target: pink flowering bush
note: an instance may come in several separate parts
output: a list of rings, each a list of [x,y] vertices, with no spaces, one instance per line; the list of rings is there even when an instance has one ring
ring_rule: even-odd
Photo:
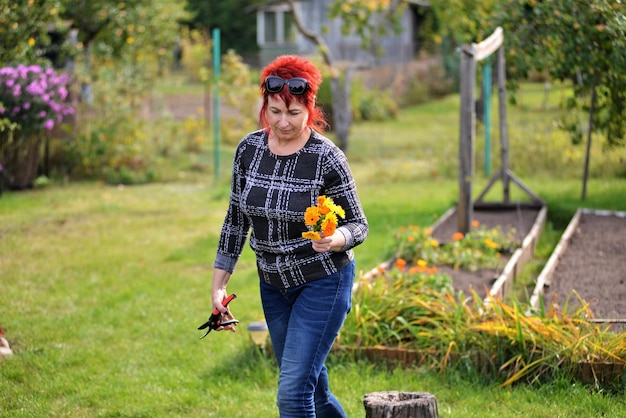
[[[0,117],[18,125],[24,133],[42,130],[52,130],[56,124],[61,122],[65,115],[72,114],[74,110],[67,101],[68,95],[67,85],[68,81],[68,74],[58,74],[51,68],[45,69],[36,65],[19,65],[15,67],[6,67],[0,68]]]

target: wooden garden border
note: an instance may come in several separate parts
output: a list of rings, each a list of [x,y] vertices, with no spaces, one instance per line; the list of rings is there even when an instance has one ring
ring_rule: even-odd
[[[584,208],[580,208],[575,213],[543,269],[539,275],[529,304],[535,309],[539,308],[539,304],[540,298],[543,298],[545,289],[550,286],[552,280],[552,276],[559,260],[566,250],[574,232],[579,225],[580,219],[583,214],[590,214],[598,216],[614,216],[626,218],[626,212],[599,210]]]
[[[485,297],[484,302],[489,304],[490,296],[504,298],[508,293],[512,287],[512,283],[518,275],[522,267],[534,254],[535,249],[540,236],[545,226],[547,215],[547,206],[542,205],[530,230],[523,240],[521,246],[517,248],[506,264],[502,272],[498,277],[490,289],[489,294]],[[391,268],[395,260],[394,258],[390,258],[361,276],[363,278],[367,280],[371,279],[381,272],[381,270],[387,270]],[[445,212],[430,228],[435,231],[437,227],[443,224],[454,215],[458,208],[452,207]],[[499,203],[498,207],[510,209],[517,207],[515,204],[505,206]],[[358,282],[355,282],[354,289],[358,286]],[[475,207],[479,209],[484,205],[479,205]]]
[[[491,288],[489,294],[494,297],[498,297],[502,299],[507,296],[515,279],[520,272],[523,265],[533,257],[537,243],[545,226],[547,215],[547,206],[543,205],[541,208],[530,231],[522,241],[522,245],[516,250],[508,261],[503,271]],[[485,298],[485,303],[488,303],[489,298]]]

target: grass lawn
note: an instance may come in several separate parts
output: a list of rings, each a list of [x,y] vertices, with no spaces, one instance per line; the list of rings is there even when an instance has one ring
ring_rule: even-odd
[[[247,323],[262,319],[254,257],[250,249],[245,250],[228,290],[239,295],[230,307],[241,322],[238,333],[212,333],[203,340],[197,328],[210,314],[210,288],[211,266],[228,197],[229,163],[225,163],[219,181],[210,174],[190,174],[184,181],[128,187],[78,183],[19,193],[6,193],[0,199],[0,321],[14,350],[14,355],[0,362],[0,416],[5,417],[265,417],[278,416],[274,403],[277,373],[273,362],[262,356],[252,344],[246,330]],[[408,225],[430,225],[455,202],[458,191],[455,174],[457,110],[454,98],[403,111],[397,121],[355,126],[349,155],[371,229],[369,239],[356,250],[358,269],[368,270],[386,259],[393,229]],[[396,369],[333,355],[329,362],[333,390],[342,401],[350,417],[364,417],[363,398],[365,393],[389,390],[430,392],[437,397],[441,417],[533,417],[626,416],[625,395],[608,393],[563,380],[503,389],[476,376],[466,377],[415,368]],[[539,173],[521,177],[528,187],[549,202],[549,224],[532,271],[539,271],[574,211],[580,206],[601,209],[626,210],[626,179],[613,176],[593,178],[589,183],[587,201],[580,202],[581,177],[564,174],[575,169],[541,161],[542,167],[553,164],[554,175]],[[511,119],[524,120],[533,109],[529,94],[523,97],[530,110],[511,111]],[[516,145],[510,154],[520,162],[519,170],[527,171],[523,150]],[[476,188],[479,192],[488,179],[477,174]],[[510,131],[521,137],[522,128],[516,124]]]

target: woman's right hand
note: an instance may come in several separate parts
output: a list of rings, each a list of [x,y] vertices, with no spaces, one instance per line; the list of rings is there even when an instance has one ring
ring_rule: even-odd
[[[220,311],[222,316],[222,321],[227,320],[231,320],[235,318],[231,313],[229,308],[225,307],[222,303],[224,299],[228,296],[225,288],[219,288],[217,289],[213,289],[212,296],[213,304],[213,308],[212,310],[216,309]],[[233,332],[236,332],[235,326],[231,324],[223,327],[221,326],[216,329],[216,331],[229,330]]]

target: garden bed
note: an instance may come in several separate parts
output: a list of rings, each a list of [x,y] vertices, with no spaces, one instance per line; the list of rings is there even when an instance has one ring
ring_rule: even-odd
[[[451,298],[425,293],[419,303],[413,303],[407,293],[387,312],[376,308],[387,295],[374,285],[367,292],[374,296],[357,305],[355,325],[364,330],[344,338],[349,342],[343,345],[337,344],[335,349],[371,360],[380,360],[402,365],[435,364],[440,368],[464,362],[481,372],[498,374],[505,378],[504,385],[514,382],[526,373],[536,373],[532,380],[551,368],[560,369],[583,382],[609,387],[623,382],[626,365],[623,355],[623,337],[613,332],[615,328],[601,327],[588,320],[584,312],[568,310],[570,317],[561,321],[556,320],[549,314],[528,317],[526,313],[506,304],[501,297],[514,279],[522,264],[531,257],[546,219],[547,210],[544,205],[537,207],[519,205],[505,209],[495,206],[475,208],[473,219],[490,228],[513,229],[523,244],[507,259],[505,269],[474,272],[450,269],[454,290],[479,290],[478,286],[483,285],[485,290],[482,302],[472,303],[470,299],[455,300]],[[554,254],[559,254],[569,241],[583,241],[582,252],[575,253],[563,273],[568,277],[590,278],[595,276],[582,268],[581,264],[593,266],[587,259],[591,255],[601,267],[593,271],[599,274],[607,268],[612,274],[611,285],[607,287],[622,307],[626,302],[624,280],[626,272],[626,213],[581,211],[577,213]],[[432,235],[438,242],[456,231],[456,211],[452,208],[433,227]],[[390,329],[381,328],[381,336],[363,326],[369,318],[378,318]],[[524,361],[512,363],[510,358],[502,357],[502,347],[516,347]],[[463,338],[464,332],[475,332],[483,338],[482,342]],[[553,257],[546,267],[551,274],[561,269]],[[373,271],[372,275],[379,273],[381,268],[392,270],[395,261],[390,260]],[[556,280],[544,274],[541,280],[545,286],[556,285]],[[389,287],[400,289],[405,278],[396,277]],[[486,318],[482,316],[483,309],[489,302],[495,307]],[[565,352],[570,352],[571,357],[566,361],[551,362]],[[542,346],[544,357],[533,350],[525,351],[525,347]],[[489,347],[489,334],[498,340],[498,347]],[[419,328],[420,338],[411,340],[418,332],[415,328]],[[528,338],[527,343],[520,343],[519,338]],[[433,346],[423,343],[429,337]],[[593,279],[585,285],[595,287]],[[572,285],[558,281],[568,289]],[[455,336],[449,341],[444,339],[451,335]],[[543,368],[532,365],[551,365]],[[577,234],[580,240],[572,239]],[[430,327],[433,321],[438,325]]]
[[[475,205],[472,218],[488,229],[500,227],[504,233],[514,228],[516,240],[522,243],[520,247],[511,254],[502,254],[502,269],[480,269],[474,272],[458,270],[448,267],[439,268],[443,272],[447,273],[452,277],[455,290],[461,290],[467,293],[472,289],[485,298],[488,293],[494,296],[503,297],[508,294],[512,284],[525,262],[533,256],[536,244],[544,228],[547,215],[547,207],[539,205],[518,203],[520,204],[487,204]],[[449,241],[457,228],[457,213],[456,208],[451,208],[433,227],[433,237],[441,242]]]
[[[553,301],[562,307],[568,300],[570,309],[579,304],[578,298],[571,297],[573,289],[587,303],[597,321],[626,323],[626,213],[593,210],[589,209],[579,209],[573,217],[550,258],[538,278],[531,302],[533,307],[538,308],[541,300],[546,306]]]
[[[475,271],[470,271],[444,266],[438,266],[439,271],[452,277],[454,289],[468,293],[472,290],[484,298],[489,294],[499,297],[505,297],[524,263],[533,256],[536,245],[545,224],[547,213],[547,207],[543,205],[523,203],[505,205],[501,204],[487,204],[475,205],[472,218],[488,229],[499,227],[504,233],[514,229],[514,237],[522,245],[511,254],[502,254],[502,269],[482,268]],[[452,236],[457,230],[457,210],[455,206],[446,212],[431,228],[433,238],[442,243],[450,242]],[[394,259],[384,262],[365,276],[374,276],[381,269],[388,269],[393,265]]]

